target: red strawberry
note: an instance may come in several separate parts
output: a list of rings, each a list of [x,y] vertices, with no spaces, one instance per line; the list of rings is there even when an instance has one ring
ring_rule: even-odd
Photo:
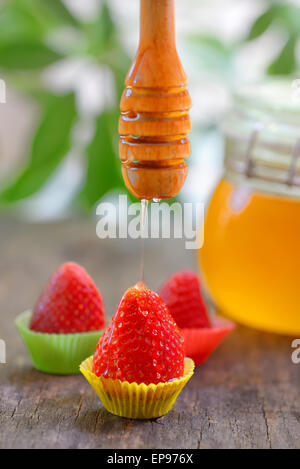
[[[35,307],[31,321],[30,328],[35,331],[47,333],[72,333],[99,330],[103,328],[105,324],[105,318],[102,297],[93,280],[87,273],[84,268],[75,263],[70,262],[64,264],[55,271],[42,293]]]
[[[174,274],[163,286],[160,292],[160,296],[166,304],[172,316],[180,328],[199,328],[210,327],[210,321],[208,315],[206,306],[201,293],[199,280],[197,275],[192,271],[184,270]]]
[[[160,297],[140,283],[128,289],[123,296],[119,304],[111,322],[100,339],[96,348],[93,361],[93,372],[98,376],[132,382],[149,384],[163,382],[183,376],[184,366],[184,354],[182,340],[177,327]]]
[[[201,294],[199,279],[195,273],[191,271],[181,271],[173,275],[165,284],[162,288],[160,294],[178,325],[181,329],[180,331],[184,339],[184,349],[185,355],[192,358],[196,365],[203,363],[217,347],[228,334],[234,330],[235,324],[221,318],[215,318],[210,322],[207,312],[207,308]]]

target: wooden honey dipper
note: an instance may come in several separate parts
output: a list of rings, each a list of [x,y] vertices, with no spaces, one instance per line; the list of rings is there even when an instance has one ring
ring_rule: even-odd
[[[188,112],[191,106],[191,99],[187,89],[187,78],[177,53],[175,38],[175,13],[174,0],[141,0],[140,21],[140,39],[138,51],[126,78],[124,91],[121,100],[121,114],[119,123],[120,143],[119,147],[123,178],[130,192],[140,199],[161,199],[174,197],[183,186],[188,170],[185,160],[190,154],[190,143],[186,136],[191,130],[191,124]]]

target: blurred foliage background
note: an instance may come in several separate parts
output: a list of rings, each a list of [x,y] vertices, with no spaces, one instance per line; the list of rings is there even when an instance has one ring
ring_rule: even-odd
[[[122,180],[118,155],[118,141],[117,128],[120,98],[126,73],[137,45],[139,0],[94,0],[92,12],[89,16],[81,13],[78,0],[2,0],[0,8],[0,77],[5,80],[7,88],[7,104],[0,104],[0,124],[6,120],[11,94],[33,106],[34,112],[27,115],[31,125],[28,138],[19,145],[17,163],[9,165],[9,144],[1,144],[0,206],[4,209],[31,211],[34,204],[24,205],[22,201],[44,200],[35,207],[52,215],[81,210],[91,210],[100,199],[115,192],[126,191]],[[230,89],[242,81],[260,78],[265,75],[296,75],[299,71],[300,5],[298,0],[258,0],[237,2],[232,0],[216,1],[178,0],[178,44],[185,67],[190,78],[190,88],[194,103],[192,114],[194,129],[192,138],[195,170],[191,175],[186,197],[190,196],[203,171],[200,146],[213,131],[215,143],[217,122],[227,108]],[[17,125],[13,116],[9,132],[0,133],[1,140],[18,140]],[[217,174],[210,154],[210,167],[205,174]],[[44,193],[47,188],[47,197],[37,199],[38,194]],[[19,111],[27,121],[26,110]],[[205,155],[217,151],[205,149]],[[64,191],[70,195],[63,202]],[[55,210],[61,205],[65,210]],[[213,97],[206,102],[207,96]]]

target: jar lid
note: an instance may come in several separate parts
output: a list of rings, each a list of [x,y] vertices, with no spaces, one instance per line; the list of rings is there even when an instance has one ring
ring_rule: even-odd
[[[289,121],[296,124],[298,118],[298,126],[299,124],[300,102],[300,79],[281,79],[267,80],[257,84],[247,84],[237,90],[233,95],[236,107],[246,110],[255,117],[263,119],[269,120],[271,113],[274,120]]]
[[[300,194],[300,80],[276,79],[253,85],[246,85],[234,93],[234,105],[232,110],[223,125],[226,138],[226,150],[225,167],[227,172],[232,176],[245,176],[251,181],[251,185],[259,186],[260,189],[274,192]]]

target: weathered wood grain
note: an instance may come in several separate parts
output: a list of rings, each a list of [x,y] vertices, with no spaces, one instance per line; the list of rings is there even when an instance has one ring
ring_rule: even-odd
[[[94,223],[87,221],[73,221],[48,225],[28,225],[1,217],[0,231],[0,337],[7,342],[7,365],[0,365],[0,448],[266,448],[300,448],[300,366],[291,363],[291,338],[274,336],[240,328],[225,341],[206,364],[198,368],[194,376],[179,398],[173,410],[166,416],[156,421],[132,421],[109,415],[82,376],[58,377],[40,373],[32,368],[29,356],[12,322],[19,312],[31,307],[50,274],[62,261],[73,260],[82,263],[93,276],[104,294],[108,315],[112,314],[124,289],[138,280],[139,266],[139,243],[128,240],[97,240]],[[166,277],[176,269],[195,266],[194,253],[185,250],[182,241],[146,241],[146,279],[150,287],[156,289]]]

